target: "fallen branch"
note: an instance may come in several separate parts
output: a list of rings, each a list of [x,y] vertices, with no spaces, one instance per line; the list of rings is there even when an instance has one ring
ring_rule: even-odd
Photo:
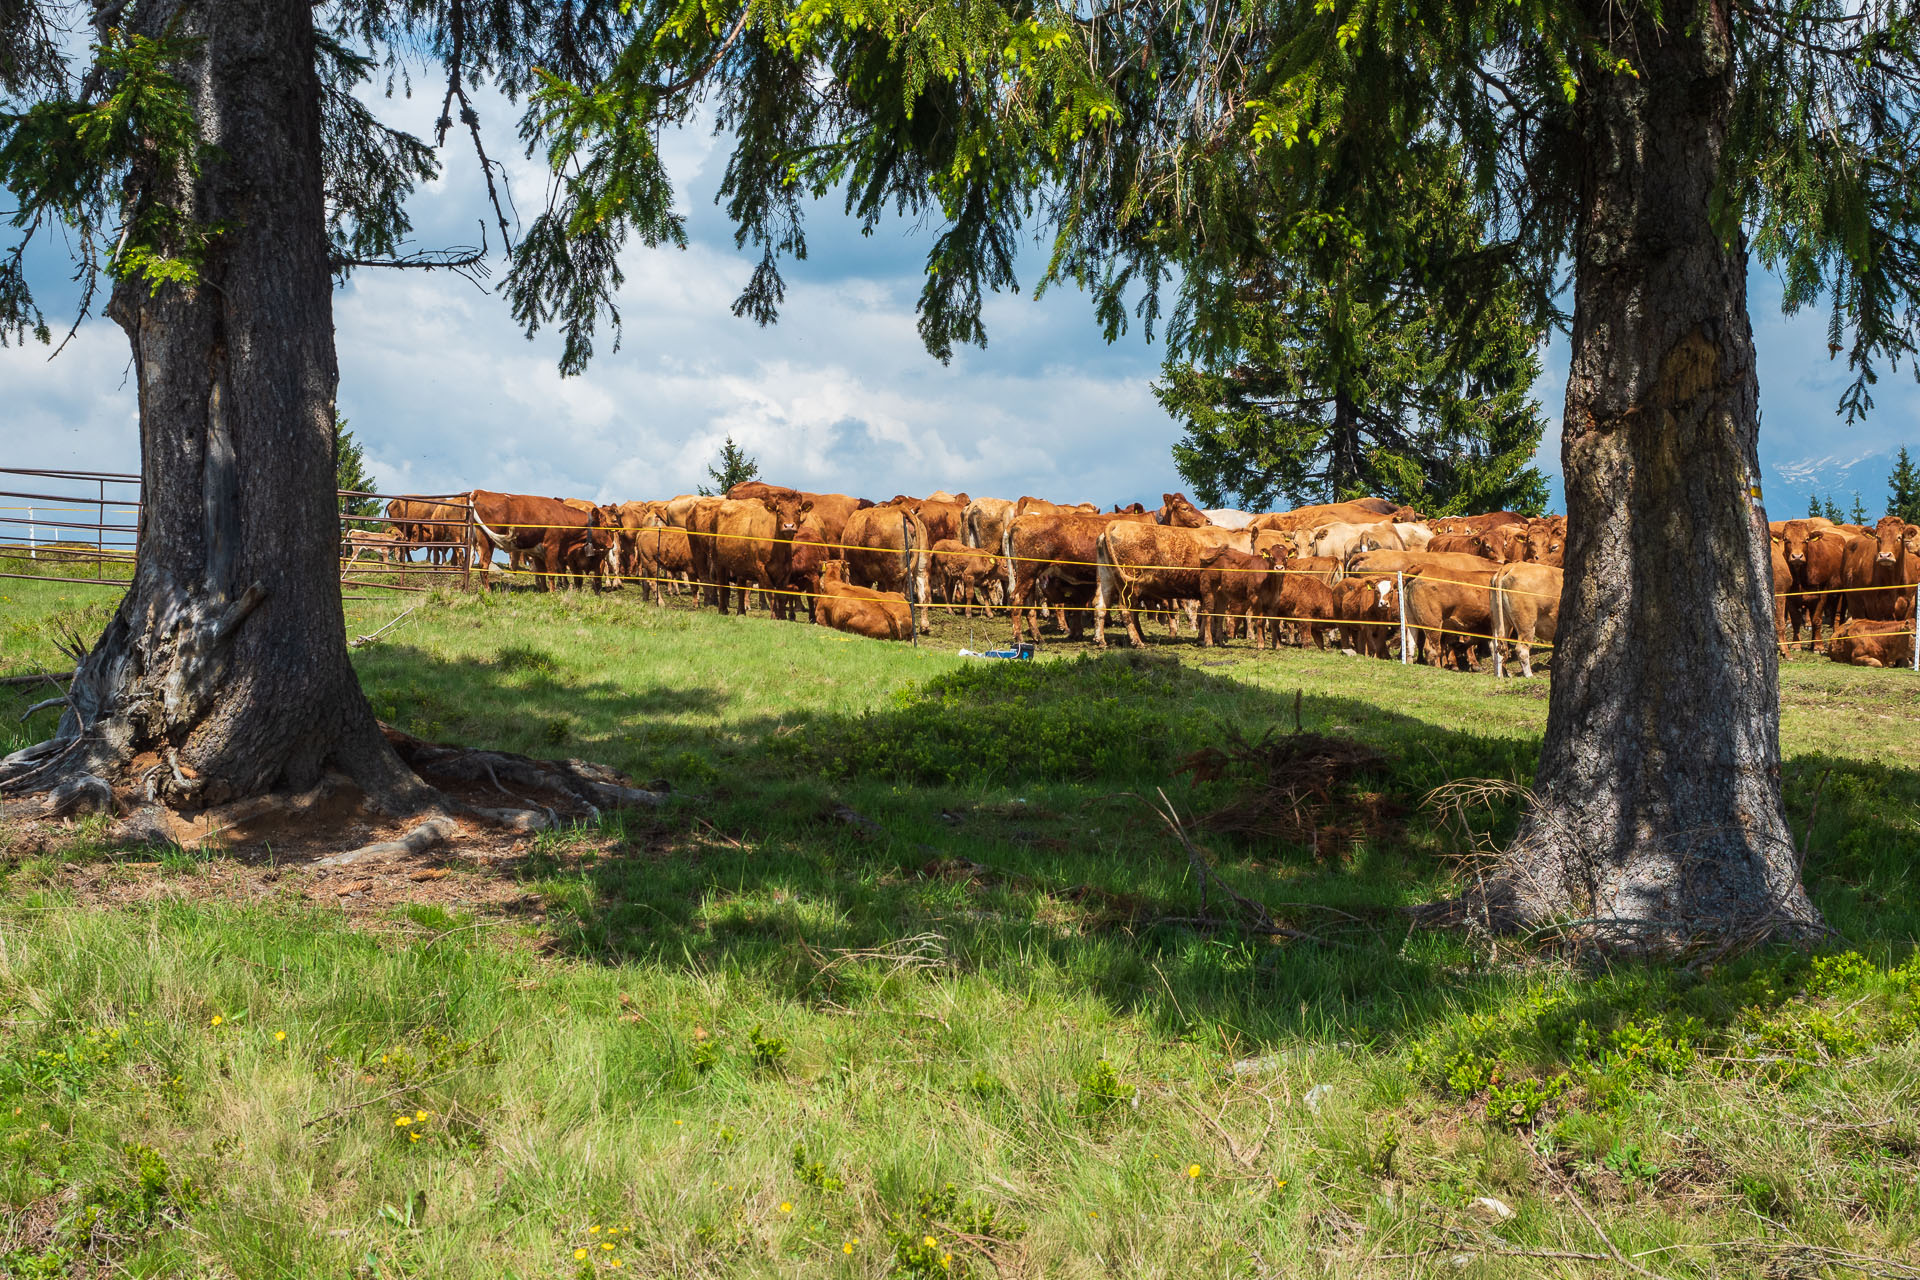
[[[71,680],[77,671],[68,671],[63,673],[41,673],[0,677],[0,686],[28,685],[42,681],[54,681]]]
[[[349,648],[355,648],[377,642],[383,635],[404,620],[420,606],[417,605],[409,608],[386,624],[372,633],[359,636],[349,642]]]

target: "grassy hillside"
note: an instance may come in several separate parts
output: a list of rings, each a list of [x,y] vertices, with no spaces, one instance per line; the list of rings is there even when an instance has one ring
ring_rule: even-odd
[[[1546,687],[1325,655],[1174,648],[1099,657],[1055,645],[1034,665],[956,658],[1004,639],[1002,622],[950,620],[919,650],[773,622],[650,608],[631,592],[600,598],[525,593],[434,600],[356,658],[381,716],[427,737],[601,760],[681,793],[665,813],[541,835],[505,861],[453,858],[411,901],[356,907],[301,867],[201,851],[106,850],[93,827],[7,837],[0,892],[0,1274],[539,1276],[1841,1275],[1920,1276],[1920,960],[1920,784],[1913,676],[1797,661],[1783,673],[1785,781],[1814,896],[1841,936],[1816,956],[1784,951],[1685,969],[1606,969],[1410,928],[1398,908],[1455,891],[1474,848],[1511,830],[1514,800],[1452,814],[1422,802],[1443,781],[1529,777]],[[1245,768],[1195,751],[1291,730],[1299,728],[1378,752],[1296,804],[1249,808]],[[61,627],[96,628],[106,605],[80,589],[5,582],[0,659],[13,671],[55,664]],[[1236,892],[1264,904],[1288,932],[1274,939],[1208,926],[1189,859],[1144,801],[1163,789]],[[0,698],[14,744],[45,733],[53,713],[16,726],[20,689]],[[406,604],[352,606],[349,633],[371,632]],[[1253,835],[1205,828],[1207,814],[1234,815]]]

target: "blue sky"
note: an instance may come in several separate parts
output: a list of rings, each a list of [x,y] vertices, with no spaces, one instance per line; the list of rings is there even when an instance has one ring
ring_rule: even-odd
[[[728,310],[751,266],[711,199],[725,156],[705,128],[673,132],[662,143],[689,217],[690,248],[628,251],[624,347],[613,354],[607,341],[585,376],[560,379],[553,335],[525,340],[501,300],[454,276],[364,271],[335,297],[341,403],[385,490],[425,492],[484,487],[614,500],[690,491],[729,432],[775,481],[884,498],[942,488],[1014,497],[1026,492],[1060,500],[1131,501],[1183,487],[1168,454],[1180,432],[1150,394],[1161,352],[1136,329],[1112,346],[1100,339],[1087,298],[1064,288],[1039,301],[1000,295],[987,304],[988,348],[959,350],[948,367],[927,356],[914,329],[914,305],[932,232],[894,220],[866,238],[829,203],[809,223],[810,259],[787,265],[788,296],[779,325],[761,330]],[[1873,510],[1884,500],[1885,457],[1902,443],[1920,446],[1920,392],[1908,370],[1883,376],[1872,420],[1848,427],[1833,413],[1847,371],[1826,358],[1825,314],[1779,315],[1777,285],[1756,272],[1752,303],[1761,368],[1762,454],[1775,518],[1803,512],[1807,487],[1861,489]],[[93,319],[56,362],[39,346],[0,351],[6,465],[136,471],[138,439],[126,341],[113,324]],[[483,202],[469,146],[452,139],[446,175],[417,194],[412,209],[420,246],[472,242]],[[1536,393],[1551,422],[1558,422],[1567,352],[1563,335],[1551,342]],[[383,116],[424,133],[438,101],[379,102]],[[534,166],[510,154],[513,190],[524,212],[542,189]],[[484,110],[497,152],[512,140],[512,109],[498,99]],[[42,256],[38,282],[50,304],[63,298],[64,261]],[[1558,431],[1548,431],[1538,464],[1558,473]],[[1042,257],[1034,250],[1020,279],[1030,292]]]

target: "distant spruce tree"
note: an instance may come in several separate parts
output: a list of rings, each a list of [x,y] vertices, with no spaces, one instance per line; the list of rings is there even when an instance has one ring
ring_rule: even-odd
[[[1818,496],[1810,493],[1809,502],[1808,519],[1820,518],[1824,515]]]
[[[1433,259],[1466,260],[1482,254],[1490,262],[1471,306],[1425,279],[1425,266],[1383,259],[1357,243],[1332,253],[1318,224],[1273,234],[1274,247],[1234,281],[1230,310],[1186,309],[1176,318],[1155,396],[1187,433],[1172,449],[1175,466],[1204,504],[1262,509],[1375,495],[1438,515],[1505,509],[1538,514],[1550,496],[1547,480],[1531,463],[1546,423],[1530,391],[1540,372],[1539,348],[1546,324],[1523,304],[1520,285],[1503,257],[1486,252],[1490,226],[1471,200],[1471,184],[1456,150],[1428,146],[1411,166],[1402,232],[1426,245]]]
[[[377,490],[377,481],[366,466],[363,447],[347,428],[347,420],[336,412],[334,453],[337,489],[369,493]],[[372,516],[380,514],[382,507],[380,500],[370,497],[350,498],[343,496],[338,501],[342,516]]]
[[[1849,522],[1856,525],[1864,525],[1868,523],[1868,515],[1859,492],[1855,491],[1853,495],[1853,503],[1849,515]]]
[[[1837,524],[1846,522],[1845,514],[1833,500],[1830,495],[1823,500],[1823,509],[1822,514],[1828,519]]]
[[[726,438],[716,464],[708,469],[708,474],[713,483],[713,488],[699,487],[698,491],[701,496],[724,496],[734,485],[757,479],[760,473],[757,462],[746,454],[732,439],[730,433]]]
[[[1903,445],[1898,453],[1895,465],[1889,479],[1888,513],[1911,523],[1920,523],[1920,468],[1916,468],[1911,459],[1907,448]]]

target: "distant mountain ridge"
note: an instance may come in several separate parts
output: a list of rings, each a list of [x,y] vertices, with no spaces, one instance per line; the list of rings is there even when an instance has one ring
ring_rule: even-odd
[[[1854,493],[1858,492],[1865,508],[1874,516],[1884,512],[1887,500],[1888,477],[1894,466],[1897,447],[1860,452],[1846,451],[1795,459],[1763,462],[1763,482],[1766,486],[1765,500],[1770,512],[1792,510],[1793,515],[1803,514],[1809,494],[1831,499],[1844,509],[1850,507]]]

